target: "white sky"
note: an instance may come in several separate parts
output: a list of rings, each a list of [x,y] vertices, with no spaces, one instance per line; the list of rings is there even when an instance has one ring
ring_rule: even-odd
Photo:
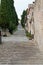
[[[14,5],[16,9],[16,11],[18,15],[19,18],[21,18],[21,15],[24,9],[27,9],[28,5],[29,4],[30,4],[34,1],[36,0],[14,0]]]

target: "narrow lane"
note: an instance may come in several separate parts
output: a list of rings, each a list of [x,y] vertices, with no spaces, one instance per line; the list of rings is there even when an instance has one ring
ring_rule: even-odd
[[[1,45],[0,46],[0,65],[43,65],[43,53],[41,53],[36,43],[33,42],[35,41],[29,41],[25,34],[25,32],[23,28],[22,28],[20,24],[18,27],[18,29],[14,34],[9,37],[5,38],[3,38],[4,43]]]
[[[17,31],[12,35],[9,37],[3,37],[2,40],[4,42],[9,42],[7,41],[13,42],[11,41],[16,42],[28,42],[29,40],[26,36],[25,31],[19,23]]]

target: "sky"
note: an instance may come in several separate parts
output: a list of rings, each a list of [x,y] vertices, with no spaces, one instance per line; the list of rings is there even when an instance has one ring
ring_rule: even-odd
[[[21,18],[21,17],[23,10],[27,9],[28,5],[29,4],[30,4],[34,1],[36,0],[14,0],[14,6],[15,6],[18,17]]]

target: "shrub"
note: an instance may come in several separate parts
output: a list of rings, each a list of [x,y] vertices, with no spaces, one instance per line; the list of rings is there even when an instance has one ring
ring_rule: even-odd
[[[34,34],[33,36],[30,32],[26,31],[26,36],[30,38],[28,39],[31,40],[34,38]]]

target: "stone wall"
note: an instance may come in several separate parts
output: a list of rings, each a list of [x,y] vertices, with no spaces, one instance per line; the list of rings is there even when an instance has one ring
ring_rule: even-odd
[[[35,1],[34,14],[34,22],[35,30],[35,34],[34,38],[35,40],[38,44],[40,50],[43,51],[43,0],[37,0]]]
[[[29,11],[29,13],[27,13],[27,20],[26,24],[27,22],[27,31],[30,32],[32,33],[30,34],[34,34],[34,25],[33,16],[34,4],[29,4],[28,7],[28,11],[27,12]]]

